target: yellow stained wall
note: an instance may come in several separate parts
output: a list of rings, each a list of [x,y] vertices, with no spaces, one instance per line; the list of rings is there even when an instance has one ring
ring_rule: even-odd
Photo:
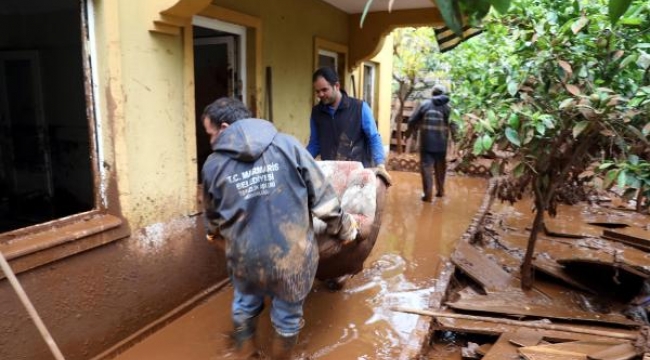
[[[97,30],[96,57],[100,88],[98,99],[101,116],[102,137],[99,142],[108,159],[113,159],[114,166],[105,169],[108,177],[115,176],[123,215],[134,228],[188,214],[191,210],[196,190],[194,159],[194,130],[193,121],[187,121],[184,110],[184,80],[183,76],[184,60],[182,37],[149,33],[151,22],[160,10],[160,1],[152,0],[141,1],[117,0],[96,2],[95,26]]]
[[[387,150],[390,141],[391,104],[392,94],[393,51],[393,41],[392,36],[387,36],[384,41],[383,47],[377,55],[370,60],[379,64],[378,68],[377,111],[377,118],[379,131],[381,135],[384,146]]]

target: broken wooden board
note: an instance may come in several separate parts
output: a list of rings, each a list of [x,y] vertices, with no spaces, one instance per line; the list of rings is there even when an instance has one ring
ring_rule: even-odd
[[[460,298],[453,302],[447,302],[446,305],[454,309],[459,310],[510,315],[557,319],[570,320],[575,320],[598,323],[605,323],[629,326],[639,326],[636,322],[628,319],[624,316],[616,313],[606,314],[585,311],[575,307],[571,308],[567,303],[562,303],[558,304],[545,298],[534,296],[530,296],[520,293],[503,292],[499,293],[494,292],[487,295],[480,295],[462,294]]]
[[[629,342],[625,342],[625,343],[614,345],[604,350],[593,353],[587,355],[588,360],[629,360],[634,358],[640,353],[635,346]]]
[[[585,205],[580,205],[582,217],[585,221],[589,222],[617,224],[626,224],[633,227],[642,227],[648,224],[648,216],[637,212],[632,212],[622,209],[614,209],[610,207],[595,207],[584,204]]]
[[[493,345],[494,344],[489,343],[485,343],[485,344],[480,345],[478,349],[477,348],[476,353],[482,356],[484,356],[489,352]]]
[[[551,259],[547,256],[539,256],[533,260],[533,266],[542,273],[555,278],[573,287],[587,292],[593,294],[597,293],[593,289],[573,278],[564,271],[564,266]],[[498,263],[506,269],[513,269],[509,272],[516,278],[519,278],[518,273],[522,260],[504,249],[499,247],[500,248],[483,248],[482,251],[493,258],[497,259]]]
[[[580,289],[589,293],[596,294],[595,290],[591,289],[586,285],[573,278],[568,274],[564,270],[564,266],[560,264],[556,261],[547,257],[539,256],[533,261],[533,266],[538,270],[545,274],[560,280],[569,285],[576,288]]]
[[[630,226],[630,225],[626,223],[614,222],[605,222],[591,221],[587,224],[591,225],[609,229],[620,229],[625,228]]]
[[[522,327],[505,324],[499,324],[491,322],[471,320],[438,317],[436,320],[436,330],[496,336],[507,332],[514,333]],[[534,329],[534,331],[540,332],[543,336],[544,340],[555,342],[580,341],[580,340],[587,341],[612,340],[605,336],[562,331]],[[596,325],[588,325],[571,324],[575,327],[594,330],[601,330],[610,332],[614,332],[623,336],[638,336],[638,330],[618,329]],[[531,321],[531,323],[539,323],[539,321]]]
[[[476,248],[470,244],[464,241],[459,241],[457,246],[451,257],[452,262],[462,271],[482,286],[486,292],[491,292],[510,287],[517,281],[498,264],[488,258]]]
[[[526,359],[533,360],[553,360],[557,359],[570,360],[587,360],[588,354],[600,352],[620,343],[621,342],[602,342],[580,341],[547,345],[541,345],[518,348],[519,353]]]
[[[509,340],[516,335],[513,333],[503,333],[497,340],[493,345],[489,351],[485,355],[481,360],[518,360],[519,358],[518,347],[512,344]]]
[[[642,279],[649,279],[650,274],[643,270],[639,270],[637,267],[633,267],[623,262],[619,262],[615,260],[592,258],[591,256],[586,258],[582,257],[570,257],[557,259],[558,263],[565,266],[595,265],[612,269],[611,273],[614,274],[619,271],[624,271],[629,274]]]
[[[554,241],[548,238],[540,237],[536,244],[536,254],[544,254],[560,263],[564,260],[583,260],[596,261],[601,264],[609,264],[610,266],[622,268],[624,266],[637,270],[641,273],[650,274],[650,261],[648,260],[646,252],[629,246],[604,239],[590,238],[575,240],[568,242],[566,240],[560,241]],[[514,234],[506,234],[501,237],[500,242],[509,249],[513,248],[526,249],[528,238]]]
[[[521,328],[508,340],[513,344],[520,347],[527,346],[533,346],[537,345],[542,341],[543,337],[543,333],[534,329]]]
[[[519,360],[520,358],[517,349],[522,346],[531,346],[536,345],[543,339],[543,332],[534,329],[520,328],[514,333],[507,332],[502,334],[481,360]]]
[[[556,231],[552,229],[546,224],[544,226],[544,234],[550,237],[554,237],[572,239],[581,239],[586,237],[593,236],[595,236],[588,233],[580,233],[578,234],[562,232]],[[596,233],[598,233],[597,232],[596,228],[590,232]],[[526,228],[526,230],[530,232],[532,228]]]
[[[637,227],[627,227],[629,228],[612,230],[608,229],[603,231],[603,237],[610,240],[617,241],[622,243],[639,249],[645,251],[650,251],[650,232]]]

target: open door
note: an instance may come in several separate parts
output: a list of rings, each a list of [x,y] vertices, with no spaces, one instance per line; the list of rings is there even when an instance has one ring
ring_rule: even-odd
[[[246,29],[243,27],[204,17],[196,16],[193,20],[195,100],[196,128],[197,160],[198,180],[201,184],[200,171],[205,161],[212,151],[204,129],[201,116],[205,107],[215,100],[221,97],[235,97],[245,102],[245,66],[245,39]]]

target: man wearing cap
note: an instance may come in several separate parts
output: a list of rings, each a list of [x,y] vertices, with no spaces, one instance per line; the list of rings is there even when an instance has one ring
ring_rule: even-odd
[[[455,124],[450,124],[449,119],[451,110],[449,104],[449,98],[446,94],[446,88],[442,85],[438,84],[433,87],[431,98],[423,102],[413,113],[408,121],[407,137],[419,129],[421,131],[420,142],[420,155],[421,171],[423,191],[422,201],[428,202],[432,202],[432,191],[433,185],[432,174],[435,170],[436,197],[440,197],[444,196],[444,186],[446,167],[446,156],[448,139],[451,127],[455,127]]]

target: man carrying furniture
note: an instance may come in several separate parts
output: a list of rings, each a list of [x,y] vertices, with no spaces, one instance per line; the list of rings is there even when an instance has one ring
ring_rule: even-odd
[[[213,151],[204,164],[202,172],[206,223],[208,239],[221,242],[225,247],[227,266],[234,289],[232,312],[235,345],[243,356],[252,355],[255,351],[252,340],[256,329],[257,318],[263,309],[265,295],[271,298],[271,320],[276,333],[272,345],[272,359],[285,359],[289,357],[303,323],[303,303],[313,284],[318,263],[318,249],[312,229],[312,215],[326,222],[328,233],[347,244],[356,238],[357,226],[353,217],[342,211],[336,194],[311,156],[295,138],[278,132],[271,122],[259,119],[252,119],[245,105],[233,98],[222,98],[207,106],[203,114],[203,123],[210,140]]]

